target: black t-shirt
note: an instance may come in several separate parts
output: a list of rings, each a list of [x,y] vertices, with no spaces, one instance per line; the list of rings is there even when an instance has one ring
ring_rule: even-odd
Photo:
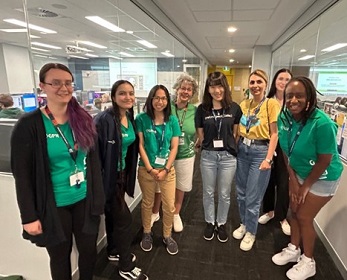
[[[212,111],[207,111],[203,109],[202,105],[199,105],[195,116],[195,128],[203,128],[204,135],[204,139],[202,143],[202,149],[214,151],[221,151],[226,150],[231,154],[235,156],[237,155],[237,149],[235,141],[233,134],[233,127],[235,124],[239,124],[242,113],[239,105],[234,102],[230,106],[224,109],[214,110],[214,115]],[[212,141],[218,139],[218,129],[220,125],[220,139],[223,140],[223,147],[219,148],[215,148]]]

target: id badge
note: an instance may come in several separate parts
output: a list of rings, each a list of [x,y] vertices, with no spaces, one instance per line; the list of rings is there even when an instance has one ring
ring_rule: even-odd
[[[252,145],[251,144],[251,140],[246,138],[244,138],[243,141],[244,144],[248,146]]]
[[[183,136],[180,136],[179,139],[179,145],[184,145],[185,144],[185,140]]]
[[[155,159],[155,164],[162,165],[164,165],[166,163],[166,159],[165,158],[157,157]]]
[[[70,185],[71,187],[75,186],[79,186],[81,183],[85,181],[84,177],[84,173],[82,172],[78,172],[76,173],[75,173],[71,175],[70,176]]]
[[[223,148],[223,140],[213,140],[213,147],[216,148]]]

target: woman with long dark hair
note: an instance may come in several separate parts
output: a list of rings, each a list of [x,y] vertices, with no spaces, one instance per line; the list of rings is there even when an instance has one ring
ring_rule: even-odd
[[[289,201],[288,180],[289,176],[286,167],[282,150],[278,142],[276,149],[276,155],[273,159],[273,163],[269,183],[263,199],[263,210],[264,214],[260,216],[258,220],[260,224],[265,224],[276,216],[276,220],[280,222],[281,227],[284,234],[290,235],[290,226],[286,218],[289,206]],[[289,69],[283,68],[276,72],[272,81],[269,92],[267,96],[269,98],[273,98],[278,101],[279,105],[283,107],[284,89],[289,80],[291,79],[292,75]]]
[[[47,106],[24,115],[17,123],[13,131],[11,141],[11,162],[23,227],[23,237],[38,245],[46,248],[50,257],[50,264],[52,279],[57,280],[66,280],[71,279],[71,263],[72,237],[74,237],[79,255],[78,264],[80,279],[87,280],[92,280],[97,253],[96,244],[100,219],[104,206],[104,198],[98,154],[95,147],[96,141],[96,131],[91,117],[78,103],[72,95],[74,78],[71,72],[65,65],[57,63],[48,63],[42,67],[39,74],[40,86],[43,92],[47,94]]]
[[[286,248],[272,257],[273,262],[278,265],[284,265],[290,262],[297,262],[286,274],[289,279],[308,279],[316,274],[316,264],[313,257],[316,234],[313,223],[314,219],[322,207],[328,203],[337,191],[343,167],[337,149],[336,139],[337,125],[321,110],[317,108],[317,91],[311,80],[306,77],[294,77],[288,83],[285,89],[284,106],[278,119],[279,141],[284,154],[290,180],[289,185],[291,215],[289,219],[291,227],[291,241]],[[302,252],[299,248],[302,243]]]
[[[236,169],[236,162],[237,148],[236,143],[238,127],[241,115],[241,110],[239,105],[232,101],[230,89],[225,75],[220,72],[213,72],[208,75],[205,86],[202,104],[198,107],[195,118],[195,126],[197,131],[198,141],[197,145],[202,147],[200,166],[201,170],[203,187],[203,202],[206,226],[203,236],[205,240],[213,240],[216,231],[219,242],[227,242],[228,236],[226,226],[230,204],[231,185]],[[218,185],[218,204],[217,213],[215,213],[215,200],[214,196]]]
[[[159,186],[161,192],[163,215],[163,241],[169,254],[174,255],[178,253],[178,247],[176,242],[171,235],[174,214],[175,212],[175,192],[176,182],[175,169],[173,165],[177,153],[179,140],[181,133],[177,117],[171,115],[170,96],[166,87],[162,85],[156,85],[150,91],[145,104],[143,113],[139,114],[136,118],[136,124],[140,141],[139,145],[140,157],[138,172],[138,179],[142,193],[142,202],[141,209],[143,229],[143,236],[140,245],[144,251],[151,251],[153,246],[153,241],[151,229],[151,220],[152,210],[154,203],[156,187]]]
[[[131,246],[134,236],[131,236],[132,216],[124,197],[126,192],[132,198],[134,193],[138,155],[138,137],[136,137],[133,111],[133,107],[135,100],[135,93],[133,85],[129,82],[125,80],[119,80],[112,85],[111,94],[112,107],[98,114],[95,118],[98,136],[100,158],[103,177],[103,182],[106,200],[105,209],[105,219],[107,242],[107,247],[108,259],[112,261],[119,261],[119,275],[125,279],[149,279],[135,264],[136,257],[131,252]]]

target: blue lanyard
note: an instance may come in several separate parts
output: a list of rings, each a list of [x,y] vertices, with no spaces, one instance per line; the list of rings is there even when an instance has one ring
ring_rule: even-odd
[[[215,110],[212,109],[212,113],[214,117],[218,135],[217,139],[220,139],[220,134],[221,128],[225,113],[225,109],[223,107],[223,113],[221,117],[220,115],[216,116],[215,111]],[[219,118],[219,122],[218,124],[218,119],[216,118]]]
[[[288,154],[288,158],[290,157],[293,151],[295,145],[303,129],[304,125],[302,122],[301,124],[291,144],[290,144],[292,129],[292,122],[290,122],[290,126],[288,136],[288,149],[289,147]]]
[[[155,130],[156,140],[157,138],[158,147],[159,151],[161,151],[163,147],[165,135],[166,127],[166,122],[163,123],[164,126],[162,132],[161,138],[159,137],[158,137],[156,128],[154,122],[154,120],[152,120],[152,128],[154,132]]]
[[[254,111],[253,115],[250,115],[250,109],[253,102],[253,98],[251,101],[248,110],[246,124],[246,133],[248,134],[251,127],[252,121],[256,117],[259,112],[261,107],[265,100],[266,99],[265,96],[263,98]]]

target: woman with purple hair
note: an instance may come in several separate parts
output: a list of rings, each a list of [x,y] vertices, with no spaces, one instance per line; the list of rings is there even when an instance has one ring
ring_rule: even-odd
[[[13,131],[11,141],[11,164],[16,187],[17,197],[23,228],[23,238],[27,239],[41,247],[46,247],[50,258],[51,275],[53,280],[70,280],[72,275],[70,258],[72,247],[72,235],[74,237],[79,255],[78,264],[80,279],[92,280],[97,255],[96,244],[99,226],[100,218],[104,208],[104,195],[102,184],[100,163],[96,146],[96,130],[91,117],[78,103],[72,96],[74,79],[72,73],[65,65],[56,63],[48,63],[42,67],[39,74],[40,86],[43,92],[47,94],[47,102],[46,106],[24,115],[17,123]]]

